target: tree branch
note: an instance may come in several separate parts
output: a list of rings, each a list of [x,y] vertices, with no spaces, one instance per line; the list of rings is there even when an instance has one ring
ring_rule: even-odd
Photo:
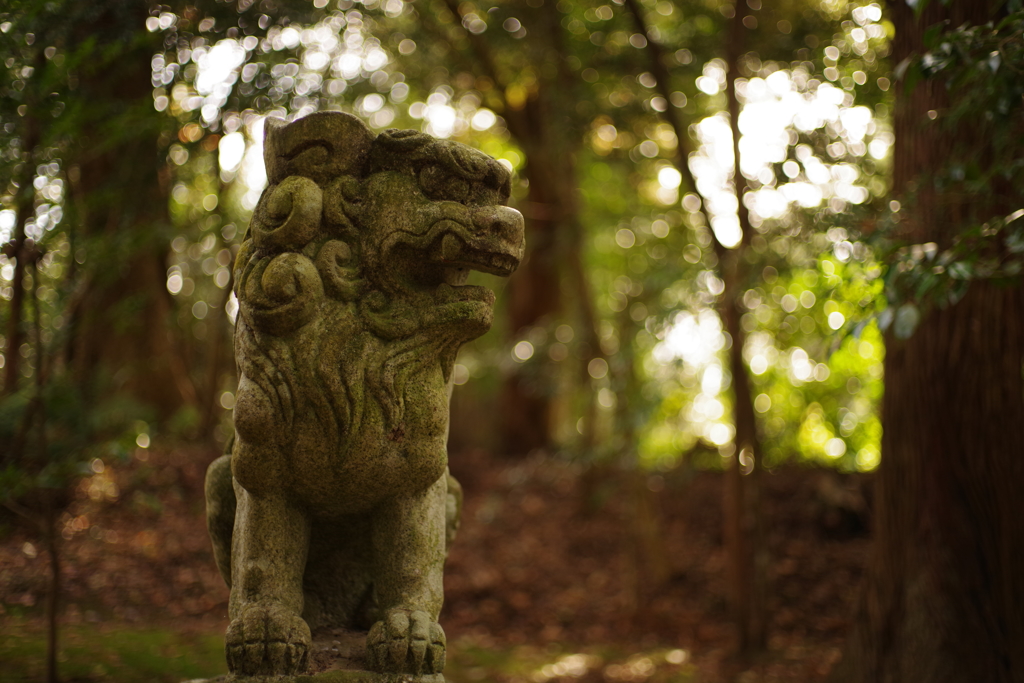
[[[739,68],[739,61],[745,42],[745,27],[742,22],[740,2],[737,2],[733,18],[730,23],[731,34],[727,52],[727,81],[726,90],[734,156],[734,167],[733,180],[734,190],[737,201],[737,212],[741,233],[741,243],[744,247],[749,244],[752,234],[752,229],[749,218],[749,211],[743,201],[744,193],[748,186],[747,181],[741,170],[739,117],[740,109],[736,87]]]
[[[463,29],[465,33],[473,51],[479,60],[483,68],[484,75],[491,79],[503,92],[506,86],[499,76],[495,62],[488,46],[482,36]],[[446,7],[461,24],[464,15],[460,12],[459,6],[455,0],[443,0]]]
[[[689,155],[695,153],[689,133],[689,126],[683,121],[680,110],[671,104],[670,85],[671,78],[664,61],[664,50],[651,33],[642,13],[642,9],[636,0],[625,0],[625,5],[632,16],[637,30],[646,38],[647,44],[644,50],[648,57],[650,71],[655,80],[655,90],[667,102],[666,111],[660,114],[672,127],[677,139],[676,151],[673,160],[674,164],[684,181],[701,200],[702,206],[696,213],[700,213],[704,218],[712,237],[712,241],[716,255],[721,259],[725,255],[726,249],[719,240],[712,227],[707,208],[707,199],[698,188],[696,180],[688,164]]]

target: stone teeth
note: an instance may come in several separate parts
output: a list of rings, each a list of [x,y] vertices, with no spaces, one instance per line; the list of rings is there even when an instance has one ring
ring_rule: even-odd
[[[461,286],[465,281],[466,271],[464,268],[448,267],[442,270],[444,282],[452,286]]]

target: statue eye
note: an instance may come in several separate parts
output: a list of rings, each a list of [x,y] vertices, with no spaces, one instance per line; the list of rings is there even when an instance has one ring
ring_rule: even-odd
[[[456,176],[445,173],[439,166],[431,165],[423,168],[419,175],[419,184],[426,197],[436,201],[452,201],[464,203],[469,198],[470,184],[465,180]]]

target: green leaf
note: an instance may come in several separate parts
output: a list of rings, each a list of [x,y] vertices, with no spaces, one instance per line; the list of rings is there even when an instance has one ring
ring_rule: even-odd
[[[1012,253],[1018,254],[1024,252],[1024,231],[1018,230],[1008,234],[1006,238],[1006,248]]]
[[[909,95],[914,89],[917,83],[925,77],[921,61],[915,60],[908,67],[904,75],[904,92]]]
[[[903,60],[894,68],[893,73],[894,79],[898,81],[903,79],[908,69],[913,61],[913,57],[908,57]]]
[[[915,292],[915,298],[922,301],[928,293],[939,281],[939,277],[931,273],[927,273],[921,277]]]
[[[906,0],[908,6],[912,8],[914,12],[916,17],[920,18],[923,12],[929,3],[930,0]]]
[[[941,35],[942,31],[945,26],[945,22],[941,22],[931,26],[924,32],[923,39],[923,44],[930,49],[933,49],[938,43],[938,39]]]
[[[894,317],[893,308],[888,308],[878,313],[878,326],[881,331],[885,332],[893,322]]]
[[[948,272],[952,279],[961,280],[967,280],[971,278],[973,274],[973,271],[971,265],[965,262],[961,261],[949,265]]]
[[[920,322],[921,314],[918,308],[912,303],[903,304],[897,311],[893,323],[893,332],[898,339],[908,339],[913,333]]]

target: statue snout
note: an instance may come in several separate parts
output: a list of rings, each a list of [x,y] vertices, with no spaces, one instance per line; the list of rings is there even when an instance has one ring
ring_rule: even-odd
[[[524,218],[518,210],[507,206],[499,205],[477,207],[473,213],[473,226],[477,237],[492,240],[496,239],[510,254],[518,259],[522,258],[524,247]]]

